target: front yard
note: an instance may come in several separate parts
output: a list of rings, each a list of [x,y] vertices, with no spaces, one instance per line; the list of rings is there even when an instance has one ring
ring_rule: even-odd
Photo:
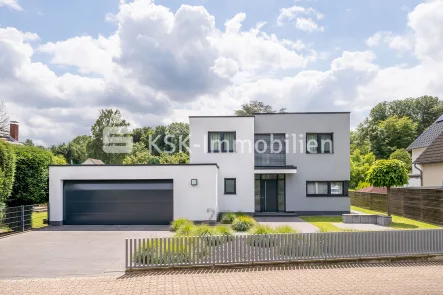
[[[320,229],[320,232],[335,232],[352,231],[356,230],[345,230],[334,225],[333,223],[339,223],[343,221],[341,216],[328,217],[330,216],[302,216],[301,219],[312,224]],[[393,223],[388,228],[399,230],[428,229],[440,229],[441,227],[407,218],[394,215],[392,215]],[[385,215],[385,213],[375,211],[353,206],[351,206],[351,210],[366,214],[380,214]]]

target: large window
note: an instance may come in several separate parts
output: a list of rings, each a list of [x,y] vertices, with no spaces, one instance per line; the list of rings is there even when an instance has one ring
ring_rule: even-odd
[[[213,153],[231,153],[235,151],[235,143],[236,133],[234,132],[209,132],[208,135],[208,141],[209,145],[208,148],[208,152]]]
[[[333,153],[333,134],[331,133],[307,133],[306,138],[306,152],[309,154],[318,154],[316,153],[322,154]]]
[[[236,194],[236,179],[234,178],[225,178],[224,181],[224,194]]]
[[[341,181],[308,181],[306,184],[306,188],[307,196],[347,196],[347,182]]]
[[[259,167],[262,166],[286,166],[286,149],[285,134],[255,134],[254,151],[255,149],[255,166]]]

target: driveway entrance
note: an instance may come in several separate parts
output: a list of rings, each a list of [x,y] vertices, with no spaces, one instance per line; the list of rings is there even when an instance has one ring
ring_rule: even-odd
[[[172,236],[168,226],[141,225],[119,226],[99,226],[68,226],[52,227],[7,237],[0,240],[0,279],[39,278],[48,277],[114,275],[124,272],[125,265],[124,258],[125,238],[142,238]]]

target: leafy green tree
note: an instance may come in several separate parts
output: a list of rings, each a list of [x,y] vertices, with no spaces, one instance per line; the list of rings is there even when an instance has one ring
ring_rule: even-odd
[[[370,169],[367,174],[367,182],[376,187],[387,187],[387,210],[388,216],[391,216],[391,210],[390,191],[391,187],[402,186],[408,183],[408,173],[405,165],[402,161],[396,160],[378,160]]]
[[[13,149],[16,155],[16,169],[15,178],[11,194],[7,201],[8,206],[14,206],[39,204],[48,202],[48,188],[49,178],[48,167],[51,163],[52,159],[52,155],[50,151],[36,147],[23,146],[15,145]]]
[[[73,139],[68,145],[69,149],[69,158],[67,158],[67,161],[72,164],[80,164],[87,160],[89,156],[88,155],[88,146],[92,140],[92,137],[87,135],[81,135],[83,136],[78,136]]]
[[[190,132],[189,123],[177,122],[175,123],[171,123],[168,127],[167,125],[167,129],[166,133],[170,138],[168,141],[173,144],[171,145],[167,145],[166,147],[167,151],[172,151],[176,153],[182,152],[189,153],[189,149],[185,149],[189,144],[189,136]]]
[[[272,106],[264,104],[263,102],[257,101],[251,101],[247,103],[242,105],[240,110],[235,110],[235,115],[238,116],[245,116],[252,115],[255,113],[284,113],[286,112],[286,108],[282,108],[279,110],[274,110]]]
[[[92,139],[88,144],[88,150],[90,157],[102,160],[106,164],[121,164],[123,161],[127,154],[121,153],[108,153],[103,150],[104,145],[104,141],[103,132],[106,127],[115,127],[120,129],[122,133],[126,133],[126,129],[130,124],[123,119],[119,110],[107,109],[100,111],[100,115],[95,124],[91,127]]]
[[[151,159],[157,157],[153,155],[149,153],[149,152],[141,142],[140,142],[133,144],[133,149],[132,153],[126,156],[123,161],[123,164],[127,165],[130,164],[147,164],[151,162],[152,164],[153,160]]]
[[[356,188],[360,183],[365,181],[367,173],[376,160],[374,154],[372,153],[363,154],[358,148],[351,154],[350,161],[350,188]]]
[[[143,127],[141,128],[137,128],[133,129],[132,135],[133,139],[133,143],[145,142],[149,136],[154,134],[154,130],[150,127]]]
[[[383,102],[376,105],[370,112],[369,117],[359,124],[357,131],[359,139],[369,139],[371,134],[377,131],[377,127],[379,123],[388,119],[389,117],[396,116],[400,118],[407,117],[417,124],[416,130],[417,136],[424,132],[429,126],[433,124],[438,117],[443,113],[443,102],[438,97],[426,96],[415,98],[410,98],[388,102]]]
[[[66,159],[62,156],[64,155],[52,155],[52,157],[51,164],[54,165],[66,165],[67,163]]]
[[[409,172],[413,171],[412,170],[412,158],[410,153],[404,149],[399,149],[395,151],[389,156],[389,159],[394,160],[399,160],[403,162],[406,166]]]
[[[4,142],[0,140],[0,204],[5,203],[7,199],[11,193],[14,181],[14,177],[16,169],[16,157],[11,144]]]
[[[26,146],[34,146],[34,144],[32,140],[30,139],[26,139],[24,143],[22,143]]]
[[[370,145],[369,140],[365,139],[367,138],[362,138],[358,132],[359,131],[352,131],[351,129],[350,134],[350,149],[351,155],[356,149],[360,150],[361,154],[366,154],[370,152]]]
[[[379,123],[375,131],[371,133],[369,138],[372,151],[378,159],[386,159],[396,150],[408,147],[416,138],[416,132],[417,124],[407,117],[400,118],[396,116],[392,116]]]
[[[156,127],[152,136],[148,137],[144,137],[142,141],[145,145],[150,151],[153,155],[159,156],[162,152],[167,150],[167,146],[165,141],[167,134],[167,127],[165,126],[161,126],[161,125]]]

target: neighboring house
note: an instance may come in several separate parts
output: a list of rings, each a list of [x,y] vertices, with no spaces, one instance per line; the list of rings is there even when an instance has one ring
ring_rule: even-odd
[[[7,132],[0,131],[0,140],[13,144],[21,145],[23,144],[19,142],[19,123],[15,121],[11,121],[10,124],[10,130],[11,131]]]
[[[443,186],[443,114],[406,149],[412,152],[412,172],[409,176],[409,186]]]
[[[222,212],[243,212],[253,214],[278,214],[335,215],[350,212],[350,201],[348,196],[350,140],[350,112],[306,113],[258,114],[251,116],[190,116],[190,164],[164,165],[74,165],[50,167],[50,220],[52,225],[63,224],[166,224],[174,219],[185,217],[195,221],[213,220]]]
[[[83,162],[82,165],[104,165],[104,164],[101,160],[89,158]]]

